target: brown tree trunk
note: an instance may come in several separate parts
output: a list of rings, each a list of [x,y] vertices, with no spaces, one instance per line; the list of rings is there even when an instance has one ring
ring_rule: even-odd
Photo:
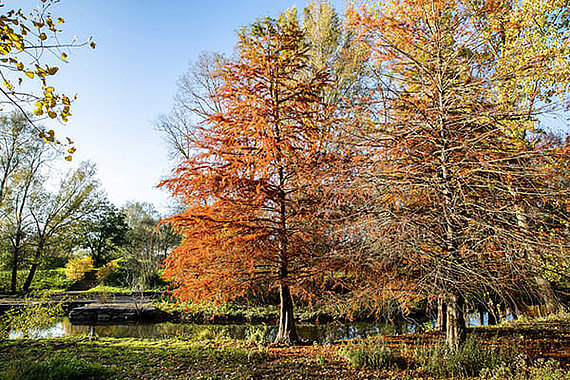
[[[486,310],[486,309],[483,303],[478,303],[477,306],[477,312],[479,316],[481,326],[485,325],[484,318]]]
[[[488,324],[489,326],[496,325],[500,320],[500,313],[497,307],[494,303],[489,303],[488,312]]]
[[[465,302],[463,296],[459,294],[451,295],[447,300],[447,318],[446,341],[448,348],[452,351],[456,351],[466,340]]]
[[[546,314],[555,314],[561,311],[561,305],[558,301],[555,295],[551,285],[543,276],[537,275],[535,279],[540,295],[544,302]]]
[[[276,337],[274,343],[279,344],[290,345],[298,343],[298,338],[295,325],[293,309],[293,303],[289,287],[286,283],[281,283],[280,288],[280,301],[281,299],[280,312],[279,329]]]
[[[439,297],[437,303],[437,318],[436,323],[434,329],[436,331],[446,331],[447,325],[447,306],[444,301],[443,297]]]
[[[25,282],[23,286],[23,291],[26,292],[28,291],[30,287],[36,272],[38,265],[38,263],[33,263],[30,268],[28,275]]]
[[[15,242],[13,246],[13,259],[12,266],[11,285],[10,289],[12,294],[15,294],[17,290],[17,278],[18,262],[20,254],[21,249],[20,248],[20,232],[17,232],[16,235]]]
[[[10,290],[12,294],[15,294],[17,289],[17,276],[19,253],[19,249],[14,249],[13,256],[12,269]]]

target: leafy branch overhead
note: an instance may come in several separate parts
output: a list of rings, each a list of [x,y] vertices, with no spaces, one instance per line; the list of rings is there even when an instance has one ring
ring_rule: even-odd
[[[60,38],[62,33],[61,26],[66,21],[62,18],[51,15],[51,6],[57,4],[57,0],[41,0],[41,4],[31,12],[27,13],[20,9],[5,10],[0,16],[0,77],[1,81],[0,90],[0,107],[16,108],[25,115],[31,108],[35,116],[55,119],[66,123],[71,115],[71,106],[77,95],[71,96],[58,92],[55,87],[51,85],[51,78],[57,74],[60,68],[51,62],[67,63],[69,49],[88,45],[94,49],[96,45],[90,40],[79,43],[76,36],[70,43],[61,43]],[[62,143],[56,139],[54,130],[46,131],[42,129],[38,136],[48,143]],[[76,148],[70,147],[66,159],[70,160]],[[67,138],[67,145],[72,145],[73,141]],[[0,10],[5,6],[0,3]]]

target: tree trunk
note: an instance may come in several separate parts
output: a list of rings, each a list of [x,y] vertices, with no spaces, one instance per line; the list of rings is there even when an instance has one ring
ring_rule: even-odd
[[[33,263],[30,268],[28,275],[25,282],[23,286],[23,291],[26,292],[28,291],[30,287],[36,272],[38,265],[38,263]]]
[[[18,248],[15,248],[13,252],[12,272],[11,277],[11,283],[10,290],[12,294],[15,294],[17,290],[17,272],[18,268],[19,250]]]
[[[447,325],[447,306],[445,302],[444,301],[443,297],[439,297],[437,303],[437,318],[436,323],[434,329],[436,331],[446,331]]]
[[[298,343],[298,338],[295,325],[293,310],[293,303],[289,287],[286,283],[281,283],[280,288],[280,301],[281,299],[280,311],[279,330],[274,343],[279,344],[290,345]]]
[[[494,304],[490,303],[488,309],[488,324],[489,326],[496,325],[500,319],[500,314],[497,308]]]
[[[556,297],[552,288],[551,284],[543,276],[537,275],[535,279],[540,295],[544,302],[546,314],[555,314],[561,311],[561,306]]]
[[[463,295],[456,294],[449,297],[447,301],[447,318],[446,341],[448,348],[452,351],[456,351],[466,340],[465,302]]]
[[[486,309],[483,303],[477,303],[477,312],[479,316],[480,321],[480,325],[483,326],[485,325],[484,317],[486,312]]]

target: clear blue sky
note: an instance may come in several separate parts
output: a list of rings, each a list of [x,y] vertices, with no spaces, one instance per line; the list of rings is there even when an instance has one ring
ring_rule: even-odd
[[[81,41],[91,36],[97,44],[95,51],[88,48],[73,50],[68,60],[70,64],[61,64],[56,83],[58,90],[79,96],[72,109],[73,116],[58,135],[74,138],[78,150],[73,161],[92,160],[98,165],[99,177],[111,201],[119,206],[130,200],[151,202],[160,209],[165,209],[167,193],[155,188],[161,178],[168,175],[174,164],[168,159],[166,147],[160,134],[155,131],[155,123],[159,116],[169,111],[176,88],[176,80],[202,51],[231,52],[236,40],[236,30],[260,17],[273,16],[295,5],[301,11],[307,2],[287,0],[209,0],[172,0],[168,1],[146,0],[62,0],[52,8],[52,15],[65,18],[63,42],[77,35]],[[30,11],[40,0],[7,0],[5,9],[19,8]],[[330,1],[339,12],[343,12],[345,3],[341,0]]]

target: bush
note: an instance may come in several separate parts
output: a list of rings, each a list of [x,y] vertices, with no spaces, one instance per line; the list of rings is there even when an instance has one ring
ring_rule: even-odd
[[[67,279],[78,281],[84,278],[85,274],[93,270],[93,263],[91,257],[86,256],[79,258],[73,258],[68,261],[65,267],[65,274]]]
[[[63,268],[59,269],[41,270],[37,272],[32,283],[31,287],[36,290],[52,290],[56,289],[58,290],[67,288],[74,282],[66,278]]]
[[[570,372],[566,371],[560,367],[560,363],[556,361],[551,359],[545,362],[544,359],[538,359],[530,371],[530,379],[535,380],[570,380]]]
[[[43,261],[41,265],[41,269],[47,270],[50,269],[55,269],[64,267],[69,258],[68,257],[60,256],[46,256],[43,260]]]
[[[118,262],[118,260],[112,260],[100,268],[97,272],[97,280],[101,283],[105,282],[109,277],[119,270],[120,266]]]
[[[68,380],[85,379],[99,379],[109,375],[109,371],[104,367],[97,363],[92,363],[85,360],[73,357],[53,356],[44,361],[32,363],[24,366],[20,374],[13,377],[24,380]]]
[[[53,325],[56,320],[64,314],[62,302],[55,302],[50,299],[46,293],[37,293],[24,298],[24,306],[11,309],[7,311],[0,317],[0,321],[5,333],[12,331],[19,333],[22,338],[32,338],[37,336],[40,331]]]
[[[515,374],[521,370],[524,366],[524,357],[518,354],[516,350],[484,348],[473,338],[469,338],[466,343],[456,351],[451,352],[444,346],[440,345],[428,348],[416,350],[415,356],[417,363],[424,371],[433,376],[446,378],[451,377],[479,376],[484,373],[492,373],[498,370],[506,375],[511,374]]]
[[[369,344],[363,343],[341,351],[340,355],[344,357],[354,366],[358,368],[364,367],[374,369],[404,369],[408,367],[406,358],[401,353],[399,350],[395,350],[376,344]]]

